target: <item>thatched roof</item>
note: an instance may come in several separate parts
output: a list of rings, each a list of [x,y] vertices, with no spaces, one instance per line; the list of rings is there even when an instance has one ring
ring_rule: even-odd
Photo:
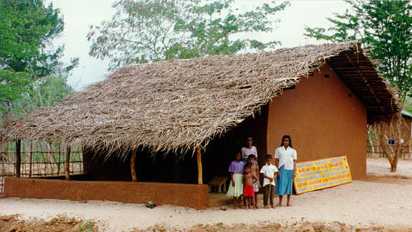
[[[7,129],[6,139],[39,139],[55,140],[88,145],[124,146],[136,145],[159,149],[171,150],[205,145],[213,138],[223,133],[254,114],[275,97],[281,95],[283,89],[290,87],[325,63],[329,63],[345,83],[361,100],[367,108],[369,120],[390,114],[398,110],[397,100],[387,85],[377,74],[371,63],[356,44],[327,44],[329,45],[310,46],[282,49],[266,53],[225,56],[213,56],[189,60],[177,60],[160,62],[151,64],[127,66],[116,71],[106,80],[91,86],[66,98],[63,102],[54,107],[37,110],[29,115],[24,121],[15,124]]]

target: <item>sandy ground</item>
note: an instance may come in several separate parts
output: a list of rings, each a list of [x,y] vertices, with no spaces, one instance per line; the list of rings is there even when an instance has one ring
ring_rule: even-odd
[[[367,169],[368,175],[377,176],[397,176],[401,177],[412,178],[412,160],[400,160],[398,161],[398,165],[397,172],[393,173],[390,172],[390,168],[388,160],[383,158],[378,158],[376,159],[368,159],[367,162]]]
[[[239,224],[229,225],[220,223],[211,225],[198,225],[188,228],[181,229],[177,228],[169,227],[162,225],[157,225],[143,229],[134,228],[131,232],[217,232],[336,232],[390,232],[411,232],[412,229],[396,227],[369,226],[365,227],[353,226],[337,222],[329,223],[320,223],[301,222],[287,225],[282,225],[278,223],[261,224]],[[0,216],[0,231],[3,232],[85,232],[98,232],[99,228],[91,221],[84,221],[72,218],[56,217],[49,220],[22,220],[15,216]]]
[[[205,225],[197,225],[192,227],[188,229],[180,229],[167,227],[160,225],[154,226],[143,230],[136,229],[131,232],[163,232],[167,231],[172,232],[356,232],[411,232],[412,229],[397,227],[368,226],[364,227],[360,226],[353,226],[336,222],[330,223],[320,223],[300,222],[296,223],[287,225],[282,225],[277,223],[265,224],[248,224],[250,225],[243,224],[227,225],[223,224]]]
[[[289,208],[285,207],[273,209],[260,209],[256,210],[234,209],[223,210],[219,209],[211,209],[199,211],[190,209],[168,206],[160,206],[153,209],[148,209],[142,205],[134,204],[126,204],[110,202],[91,202],[85,203],[55,200],[44,200],[5,198],[0,199],[0,214],[5,215],[18,214],[24,219],[37,218],[46,219],[60,215],[96,221],[102,231],[129,231],[133,228],[146,228],[157,224],[182,228],[186,228],[199,224],[213,224],[217,223],[232,224],[243,223],[247,224],[266,223],[275,223],[288,224],[301,221],[320,222],[332,222],[336,221],[353,225],[368,225],[401,226],[412,228],[412,180],[397,179],[391,178],[395,181],[355,181],[351,184],[301,195],[294,198],[294,206]]]
[[[47,221],[43,220],[35,220],[25,221],[20,219],[16,216],[0,216],[0,231],[3,232],[57,232],[77,232],[81,231],[88,232],[93,232],[98,231],[97,226],[95,226],[93,222],[77,220],[78,219],[60,217],[56,217]]]

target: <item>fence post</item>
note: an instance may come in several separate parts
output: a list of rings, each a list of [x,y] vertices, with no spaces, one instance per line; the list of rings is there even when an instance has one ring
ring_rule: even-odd
[[[70,179],[70,156],[71,148],[68,144],[66,147],[65,167],[65,179],[68,180]]]
[[[6,172],[5,166],[6,156],[6,151],[4,150],[5,148],[5,144],[1,143],[0,144],[0,174]]]
[[[21,140],[19,139],[17,140],[16,141],[16,152],[15,154],[16,158],[15,169],[16,169],[15,173],[16,177],[20,178],[21,174]]]
[[[29,150],[29,176],[31,179],[32,175],[32,157],[33,149],[32,144],[33,146],[32,141],[30,141]]]
[[[61,175],[60,174],[61,162],[61,145],[59,142],[58,147],[58,154],[57,169],[57,176]]]

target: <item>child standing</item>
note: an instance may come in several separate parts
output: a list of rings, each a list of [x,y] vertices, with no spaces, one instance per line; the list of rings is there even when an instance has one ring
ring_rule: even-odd
[[[263,201],[264,207],[268,207],[268,199],[272,208],[274,207],[273,203],[275,184],[275,178],[277,174],[278,170],[276,166],[274,165],[273,164],[273,159],[271,155],[267,155],[266,158],[266,162],[264,166],[262,168],[260,172],[263,176],[263,181],[264,197]]]
[[[231,175],[231,181],[228,190],[227,195],[234,198],[235,203],[239,206],[241,205],[241,197],[243,193],[243,177],[244,167],[245,163],[241,160],[241,154],[239,151],[236,155],[235,160],[230,163],[229,170],[228,170]]]
[[[257,194],[259,191],[260,186],[259,175],[259,166],[257,161],[257,157],[253,154],[252,154],[248,156],[249,160],[251,171],[253,178],[253,187],[255,195],[254,199],[254,203],[253,203],[255,208],[259,208],[257,206]]]
[[[251,171],[251,169],[250,164],[246,166],[244,172],[244,189],[243,194],[246,206],[246,208],[249,208],[254,204],[255,200],[255,194],[253,186],[253,181],[254,177]]]

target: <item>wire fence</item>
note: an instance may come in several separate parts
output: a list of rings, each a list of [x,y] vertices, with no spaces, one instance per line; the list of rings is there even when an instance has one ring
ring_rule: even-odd
[[[4,193],[4,177],[2,176],[0,176],[0,194],[3,193]]]
[[[368,148],[367,152],[368,158],[386,158],[386,156],[381,149],[380,146],[368,146]],[[401,154],[399,158],[402,159],[412,159],[412,154],[411,149],[409,145],[405,145],[401,147]]]
[[[65,173],[65,161],[66,147],[61,144],[52,144],[45,142],[38,141],[34,142],[30,141],[21,141],[21,151],[20,174],[21,177],[52,177],[63,176]],[[4,176],[16,176],[16,143],[8,143],[6,144],[0,144],[0,193],[4,192]],[[70,167],[70,175],[84,174],[83,157],[81,146],[78,147],[74,146],[71,147],[69,167]]]

